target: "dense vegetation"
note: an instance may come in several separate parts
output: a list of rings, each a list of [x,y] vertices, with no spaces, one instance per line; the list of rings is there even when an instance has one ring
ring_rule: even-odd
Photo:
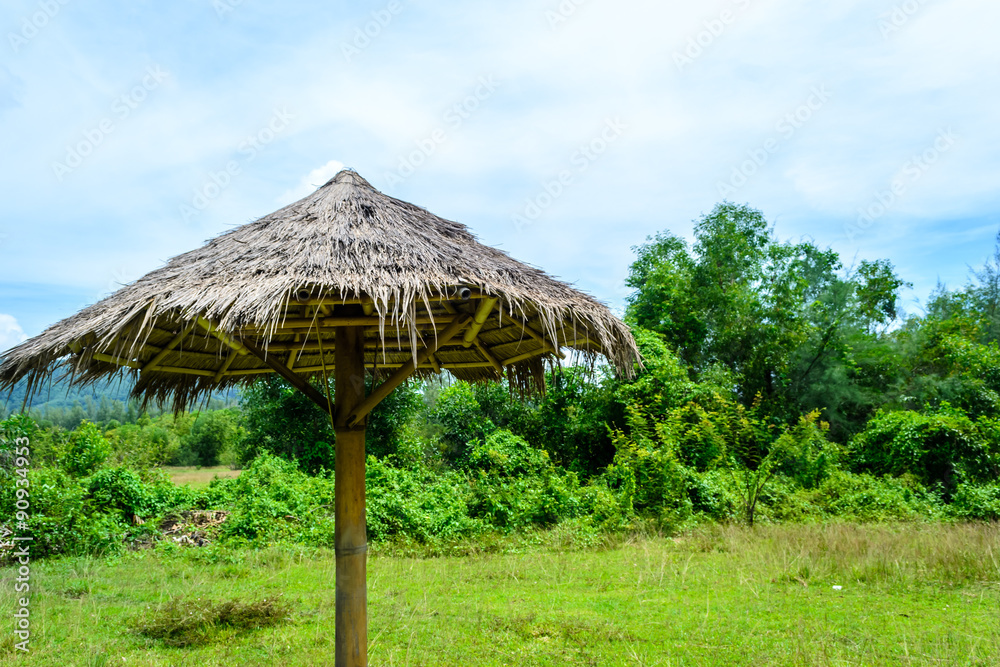
[[[835,252],[809,244],[778,241],[759,211],[725,202],[696,223],[694,244],[664,232],[637,249],[627,284],[634,290],[625,310],[645,360],[634,379],[626,381],[601,368],[557,368],[547,377],[547,393],[520,401],[505,387],[442,380],[399,388],[373,415],[368,431],[368,529],[372,541],[438,545],[559,525],[577,540],[644,527],[666,532],[703,522],[860,520],[1000,520],[1000,250],[958,291],[939,286],[920,315],[903,315],[898,304],[903,282],[887,259],[845,267]],[[15,415],[0,423],[0,516],[12,517],[15,500],[10,449],[15,436],[32,438],[31,529],[37,554],[115,552],[158,537],[163,520],[193,509],[230,511],[214,538],[224,543],[260,545],[283,541],[319,546],[333,545],[333,434],[325,414],[279,379],[266,379],[244,392],[238,408],[210,409],[191,414],[111,414],[98,404],[88,420],[56,420]],[[174,486],[160,468],[168,464],[244,466],[239,478],[215,481],[203,491]]]

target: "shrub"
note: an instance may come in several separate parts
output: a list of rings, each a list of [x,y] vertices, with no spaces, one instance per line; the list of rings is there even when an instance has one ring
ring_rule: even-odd
[[[851,445],[856,470],[877,475],[894,475],[913,474],[925,485],[941,485],[947,495],[953,493],[961,480],[986,481],[1000,477],[1000,447],[983,435],[994,430],[994,423],[988,420],[973,421],[962,411],[943,402],[937,410],[925,414],[912,411],[878,412],[867,425],[864,431],[856,436]]]
[[[129,518],[133,515],[148,517],[153,511],[153,502],[145,485],[134,471],[123,468],[106,468],[95,473],[89,480],[88,493],[96,509],[107,512],[114,511],[125,513]]]
[[[815,410],[805,415],[801,416],[797,424],[783,433],[771,447],[771,454],[776,460],[775,468],[777,472],[790,478],[803,488],[815,488],[825,480],[833,471],[838,469],[843,455],[842,449],[828,440],[829,424],[819,420],[820,410]]]
[[[368,457],[366,478],[367,494],[367,522],[369,539],[376,541],[403,536],[422,542],[429,542],[441,538],[455,538],[477,535],[487,528],[481,521],[471,516],[469,511],[470,491],[467,477],[455,472],[434,473],[425,468],[399,469],[373,457]]]
[[[111,450],[108,442],[95,424],[85,421],[69,435],[67,446],[61,463],[63,468],[72,475],[79,477],[87,476],[98,468],[108,459]]]
[[[1000,521],[1000,484],[976,486],[968,484],[960,484],[953,496],[952,501],[948,508],[948,515],[967,521]]]
[[[505,477],[528,476],[535,476],[552,466],[547,452],[533,447],[522,438],[506,430],[500,430],[489,434],[484,442],[475,441],[470,443],[471,451],[468,458],[468,468],[478,470],[493,476]]]

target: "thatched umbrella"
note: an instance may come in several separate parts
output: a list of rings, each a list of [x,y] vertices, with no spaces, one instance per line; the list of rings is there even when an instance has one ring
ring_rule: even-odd
[[[125,372],[134,379],[133,396],[145,401],[168,401],[178,411],[220,389],[250,383],[262,374],[277,373],[329,413],[335,429],[336,665],[366,665],[365,416],[407,378],[448,370],[459,378],[474,381],[505,378],[520,392],[543,387],[544,365],[569,347],[593,359],[602,354],[622,373],[630,374],[639,354],[629,329],[593,298],[498,250],[478,243],[464,225],[437,217],[422,208],[384,195],[353,171],[343,171],[311,195],[276,212],[213,239],[7,352],[0,368],[0,390],[26,379],[29,395],[57,369],[64,369],[74,384],[83,385]],[[381,381],[365,396],[365,374]],[[335,402],[329,391],[328,374],[334,374]],[[325,394],[309,381],[322,377]]]

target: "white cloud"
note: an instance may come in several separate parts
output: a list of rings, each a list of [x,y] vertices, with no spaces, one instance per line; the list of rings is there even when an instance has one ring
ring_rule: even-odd
[[[0,313],[0,353],[24,341],[27,337],[16,319],[11,315]]]
[[[301,180],[298,186],[283,193],[278,199],[279,203],[283,206],[296,201],[312,193],[319,187],[323,185],[346,167],[341,161],[331,160],[326,164],[311,171]]]

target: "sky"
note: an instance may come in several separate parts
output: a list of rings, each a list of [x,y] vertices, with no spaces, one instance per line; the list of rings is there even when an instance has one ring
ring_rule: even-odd
[[[4,0],[0,16],[0,349],[4,350],[207,240],[302,197],[346,166],[356,170],[378,189],[468,225],[478,238],[587,291],[621,313],[632,248],[663,229],[690,239],[694,221],[725,199],[761,209],[781,240],[810,240],[839,252],[848,266],[864,259],[888,258],[912,285],[903,307],[916,315],[938,281],[959,288],[991,252],[1000,224],[1000,122],[999,4],[979,0],[833,0],[825,3],[784,0],[511,0],[501,3],[389,0],[372,2],[229,0]]]

